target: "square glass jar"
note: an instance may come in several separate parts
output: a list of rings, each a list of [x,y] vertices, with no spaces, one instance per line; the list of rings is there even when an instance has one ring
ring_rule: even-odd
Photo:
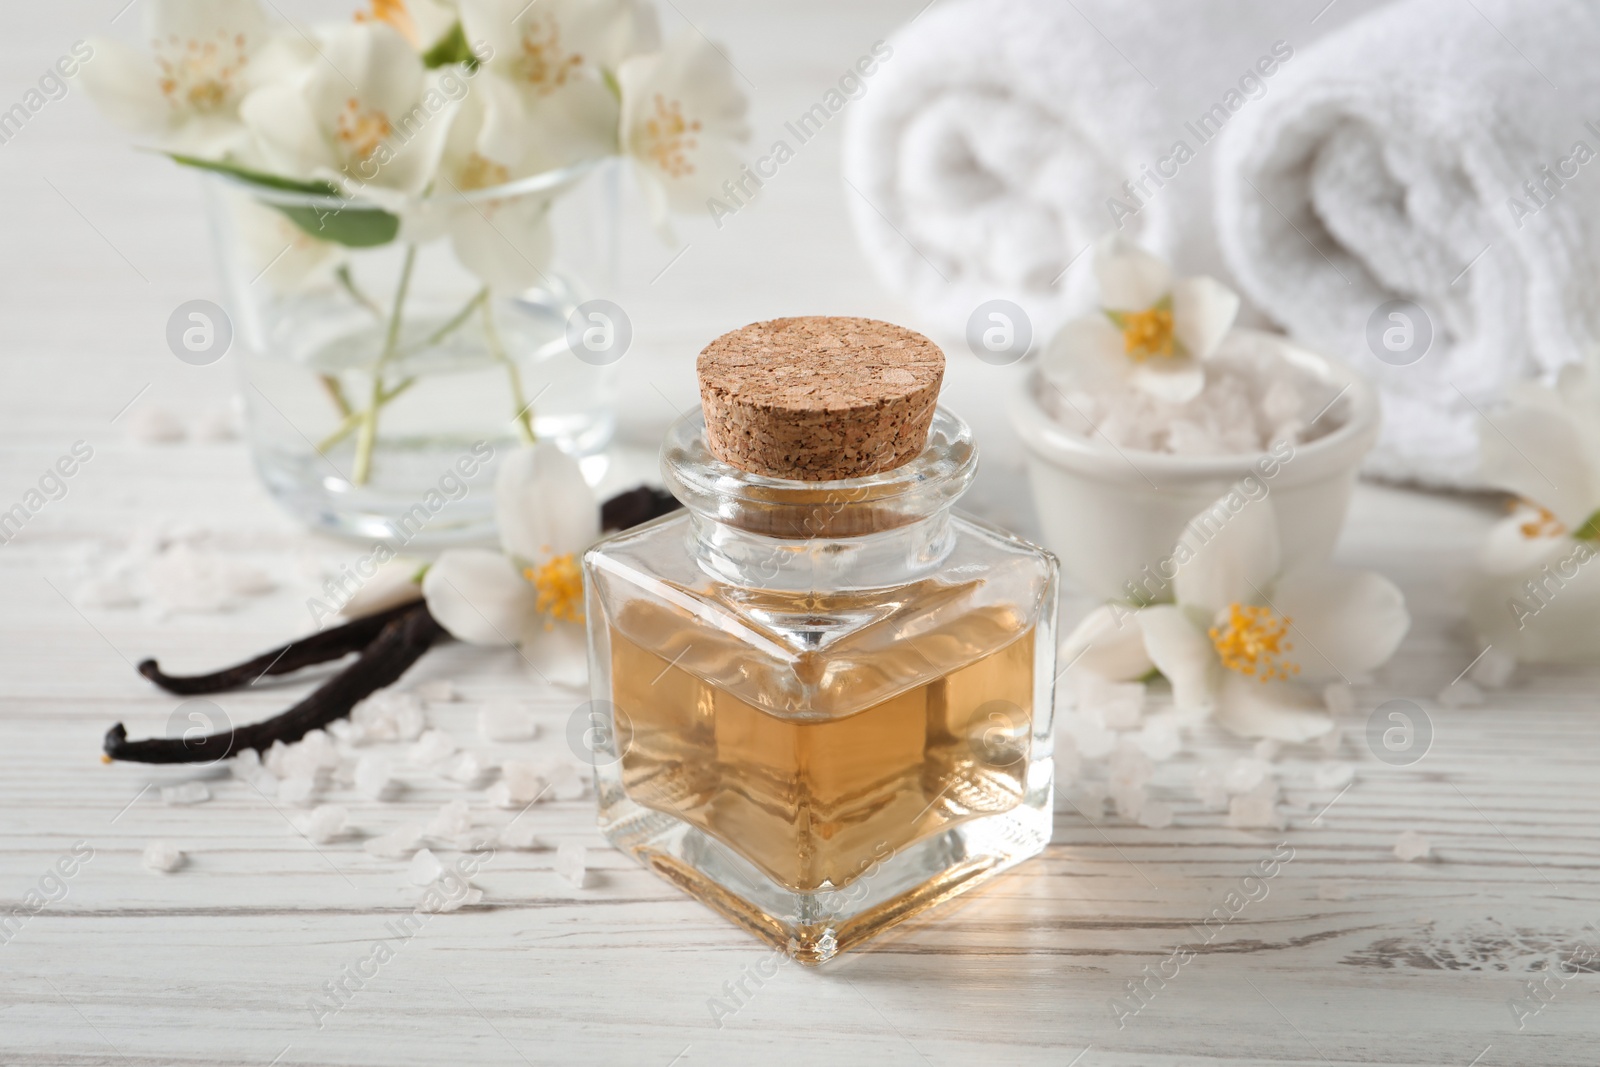
[[[1057,567],[1050,553],[951,508],[976,473],[977,454],[966,425],[940,408],[920,456],[889,472],[838,481],[794,481],[749,474],[711,456],[698,412],[677,422],[662,449],[662,474],[686,510],[604,540],[584,557],[593,701],[589,709],[601,829],[614,844],[686,891],[803,962],[817,963],[998,874],[1046,847],[1052,827],[1052,735]]]

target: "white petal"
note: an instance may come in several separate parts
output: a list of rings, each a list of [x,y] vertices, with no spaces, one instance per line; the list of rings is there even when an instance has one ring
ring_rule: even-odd
[[[446,216],[453,251],[463,266],[498,292],[514,293],[548,281],[546,273],[552,253],[552,239],[547,221],[548,203],[542,196],[526,195],[508,199],[457,204]]]
[[[1059,669],[1065,671],[1070,667],[1089,671],[1113,681],[1127,681],[1137,679],[1148,673],[1154,665],[1145,649],[1144,638],[1136,610],[1121,604],[1106,604],[1092,610],[1066,638],[1058,654]]]
[[[93,59],[81,67],[80,76],[86,91],[100,109],[115,122],[141,135],[153,136],[165,133],[169,126],[171,109],[159,87],[159,72],[152,58],[117,41],[97,38],[92,41]]]
[[[468,643],[483,645],[509,645],[518,642],[536,615],[537,594],[532,584],[523,579],[516,565],[502,553],[481,549],[454,549],[443,552],[424,577],[422,590],[431,615],[453,636]]]
[[[267,18],[256,0],[147,0],[142,15],[145,40],[162,41],[174,36],[183,41],[190,39],[206,39],[220,33],[230,36],[241,34],[251,37],[264,37],[268,30]]]
[[[1240,306],[1240,296],[1208,275],[1178,280],[1172,290],[1174,333],[1192,359],[1201,360],[1209,358],[1233,324]]]
[[[1584,432],[1566,410],[1541,403],[1513,403],[1506,410],[1489,418],[1489,425],[1479,427],[1483,479],[1489,484],[1546,507],[1571,529],[1583,524],[1600,504],[1600,477],[1587,450]]]
[[[1501,575],[1475,574],[1468,585],[1467,613],[1481,639],[1492,643],[1496,651],[1528,663],[1600,663],[1600,568],[1595,558],[1596,543],[1563,538],[1564,547],[1555,560],[1520,572]]]
[[[1315,739],[1329,732],[1335,724],[1318,693],[1286,681],[1262,681],[1229,670],[1222,686],[1218,704],[1212,718],[1235,735],[1245,738],[1268,738],[1284,742],[1301,743]]]
[[[1041,357],[1040,370],[1048,380],[1063,388],[1077,387],[1095,389],[1111,388],[1126,382],[1133,372],[1134,362],[1126,357],[1122,333],[1102,314],[1093,314],[1068,321],[1058,330]]]
[[[1235,493],[1224,496],[1189,522],[1180,538],[1180,544],[1191,553],[1186,560],[1181,546],[1177,556],[1181,559],[1172,585],[1178,603],[1198,607],[1209,617],[1233,603],[1259,603],[1281,567],[1280,545],[1275,511],[1270,498],[1246,501],[1235,510],[1230,506],[1244,499]]]
[[[296,81],[262,86],[250,93],[240,105],[240,117],[253,135],[269,171],[289,176],[307,176],[319,169],[337,171],[341,161],[324,134],[318,118],[313,112]]]
[[[1176,605],[1155,605],[1138,612],[1147,653],[1154,664],[1171,683],[1175,704],[1180,711],[1204,710],[1213,706],[1221,667],[1212,643],[1191,614]]]
[[[424,593],[416,577],[423,564],[417,558],[397,556],[380,565],[374,575],[363,583],[341,609],[340,614],[348,618],[356,618],[377,613],[422,598]]]
[[[1114,233],[1101,241],[1095,251],[1095,269],[1099,285],[1101,306],[1115,310],[1145,310],[1156,304],[1171,291],[1171,271],[1165,262],[1118,234]]]
[[[1525,524],[1538,521],[1538,512],[1530,508],[1520,508],[1491,528],[1480,549],[1477,563],[1485,574],[1492,576],[1517,575],[1533,572],[1565,555],[1572,545],[1572,539],[1565,536],[1528,536],[1522,531]]]
[[[519,449],[502,459],[495,481],[496,513],[502,546],[507,554],[522,561],[531,562],[586,550],[599,536],[599,505],[576,460],[564,453],[553,442],[542,441],[532,446]]]
[[[588,675],[586,634],[583,625],[576,623],[540,619],[532,622],[521,644],[522,653],[531,668],[544,680],[554,684],[576,687],[586,686]]]
[[[1302,667],[1300,677],[1313,681],[1367,673],[1388,661],[1409,629],[1410,619],[1402,593],[1390,580],[1376,573],[1337,570],[1329,567],[1299,569],[1283,576],[1276,589],[1273,606],[1292,622],[1289,638],[1295,647],[1288,658]]]
[[[1133,364],[1132,381],[1143,391],[1164,401],[1175,404],[1185,403],[1199,395],[1205,384],[1205,371],[1196,360],[1184,357],[1156,358],[1147,359]]]

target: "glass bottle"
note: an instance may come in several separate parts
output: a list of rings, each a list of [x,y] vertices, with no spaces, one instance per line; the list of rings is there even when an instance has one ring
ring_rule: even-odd
[[[939,408],[919,454],[895,469],[841,480],[809,481],[752,473],[718,459],[708,446],[705,414],[687,415],[672,428],[662,450],[663,477],[686,510],[604,540],[584,557],[592,684],[592,738],[601,829],[614,844],[683,889],[803,962],[818,963],[1041,852],[1052,835],[1052,728],[1057,570],[1053,555],[952,508],[977,471],[977,453],[965,423]]]

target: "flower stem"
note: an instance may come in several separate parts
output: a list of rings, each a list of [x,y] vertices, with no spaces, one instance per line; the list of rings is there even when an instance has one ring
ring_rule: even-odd
[[[458,329],[469,319],[471,315],[489,296],[489,286],[484,286],[449,320],[440,327],[419,346],[418,350],[435,346]]]
[[[316,446],[318,451],[324,453],[362,425],[366,412],[349,412],[340,424]],[[395,387],[384,392],[379,402],[381,408],[404,393],[419,380],[415,375],[401,381]]]
[[[407,248],[393,304],[389,315],[384,347],[372,369],[372,388],[368,407],[361,415],[352,479],[355,485],[364,485],[369,480],[377,430],[378,414],[384,401],[383,370],[396,353],[402,321],[402,314],[415,262],[417,250],[415,244],[409,244]]]
[[[517,423],[520,435],[526,444],[534,444],[537,440],[532,424],[531,403],[525,400],[520,371],[516,363],[506,352],[494,322],[492,303],[486,300],[482,303],[483,325],[486,342],[493,357],[505,365],[514,407],[514,417]]]
[[[357,286],[347,264],[341,264],[335,272],[335,276],[341,286],[352,299],[375,315],[380,322],[386,318],[383,309]]]

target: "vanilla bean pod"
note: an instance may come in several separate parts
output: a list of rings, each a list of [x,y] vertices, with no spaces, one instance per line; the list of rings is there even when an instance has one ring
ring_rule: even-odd
[[[603,530],[610,531],[626,529],[670,513],[682,507],[675,497],[665,490],[642,485],[632,490],[617,494],[604,502],[601,508],[601,525]]]
[[[294,743],[310,732],[348,715],[353,706],[368,695],[397,681],[445,632],[422,603],[414,603],[390,619],[367,645],[356,661],[282,714],[262,722],[241,726],[199,739],[163,738],[128,741],[123,724],[118,723],[105,735],[104,754],[111,760],[166,764],[214,762],[248,749],[264,751],[276,742]]]
[[[281,675],[309,666],[337,659],[367,647],[390,621],[403,616],[416,607],[417,602],[413,601],[296,640],[234,666],[208,674],[188,676],[174,676],[163,673],[155,659],[146,659],[138,665],[139,673],[166,691],[181,695],[191,695],[220,692],[244,687],[267,675]]]

